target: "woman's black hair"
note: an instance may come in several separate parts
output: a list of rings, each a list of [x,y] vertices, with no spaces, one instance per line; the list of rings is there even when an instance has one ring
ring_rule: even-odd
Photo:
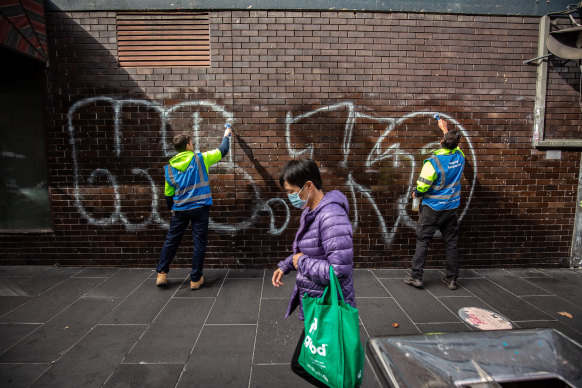
[[[280,185],[284,188],[284,183],[285,181],[292,185],[302,188],[307,181],[311,181],[317,189],[322,190],[322,182],[320,172],[315,162],[310,159],[298,159],[296,160],[291,160],[284,166],[279,178]]]

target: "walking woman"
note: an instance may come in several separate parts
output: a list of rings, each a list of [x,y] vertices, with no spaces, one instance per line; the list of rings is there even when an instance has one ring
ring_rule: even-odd
[[[348,201],[341,192],[334,190],[325,194],[322,190],[322,182],[320,172],[315,162],[309,159],[289,161],[284,167],[279,179],[281,185],[286,192],[292,205],[303,210],[300,221],[300,225],[293,243],[293,253],[284,260],[280,261],[272,277],[273,286],[278,287],[283,284],[282,280],[283,276],[293,270],[297,270],[296,282],[285,318],[287,317],[299,306],[299,319],[303,321],[302,299],[306,293],[312,297],[321,297],[326,287],[330,282],[330,265],[332,265],[335,273],[339,280],[346,303],[355,307],[355,294],[353,282],[353,252],[352,229],[348,214]],[[291,362],[292,371],[316,386],[325,387],[325,385],[310,375],[297,361],[305,338],[305,330],[302,331]]]

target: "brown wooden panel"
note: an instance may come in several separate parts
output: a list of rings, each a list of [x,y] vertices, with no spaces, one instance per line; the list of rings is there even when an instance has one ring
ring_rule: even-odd
[[[210,47],[209,18],[207,13],[186,13],[153,12],[149,13],[121,13],[117,15],[118,58],[121,66],[140,67],[163,67],[186,66],[201,67],[210,65]]]

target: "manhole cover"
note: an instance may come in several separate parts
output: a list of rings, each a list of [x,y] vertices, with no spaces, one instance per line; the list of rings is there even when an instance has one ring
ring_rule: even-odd
[[[458,310],[458,314],[462,320],[474,327],[483,330],[503,330],[512,329],[512,324],[507,318],[500,314],[486,309],[474,307],[465,307]]]

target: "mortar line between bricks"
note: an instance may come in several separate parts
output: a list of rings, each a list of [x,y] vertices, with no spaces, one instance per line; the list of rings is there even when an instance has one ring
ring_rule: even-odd
[[[185,371],[186,366],[198,342],[202,332],[211,313],[225,282],[228,277],[229,269],[223,279],[219,289],[217,295],[212,304],[207,315],[203,324],[202,325],[190,352],[188,356],[183,365],[183,367],[179,377],[176,382],[175,387],[177,387]]]
[[[263,277],[262,281],[261,294],[259,300],[259,305],[257,315],[257,319],[255,335],[253,346],[253,350],[252,355],[250,369],[248,385],[248,388],[250,388],[252,379],[253,367],[254,360],[256,348],[256,343],[258,335],[259,322],[262,304],[262,297],[264,289],[265,282],[265,278],[266,270],[263,270]]]
[[[54,318],[67,309],[83,297],[84,293],[70,304],[55,314],[45,322],[41,323],[38,327],[29,333],[14,344],[5,350],[4,352],[0,353],[0,356],[4,354],[21,342],[40,329],[45,325],[53,320]],[[101,285],[106,279],[105,279],[100,283],[99,283],[87,292],[90,292]],[[58,357],[56,361],[57,361],[71,348],[69,347],[62,352],[60,357]],[[31,301],[28,301],[23,305],[16,307],[18,308],[24,306]],[[41,295],[39,295],[31,299],[32,302],[35,298]],[[63,283],[66,279],[59,283],[59,284]]]

